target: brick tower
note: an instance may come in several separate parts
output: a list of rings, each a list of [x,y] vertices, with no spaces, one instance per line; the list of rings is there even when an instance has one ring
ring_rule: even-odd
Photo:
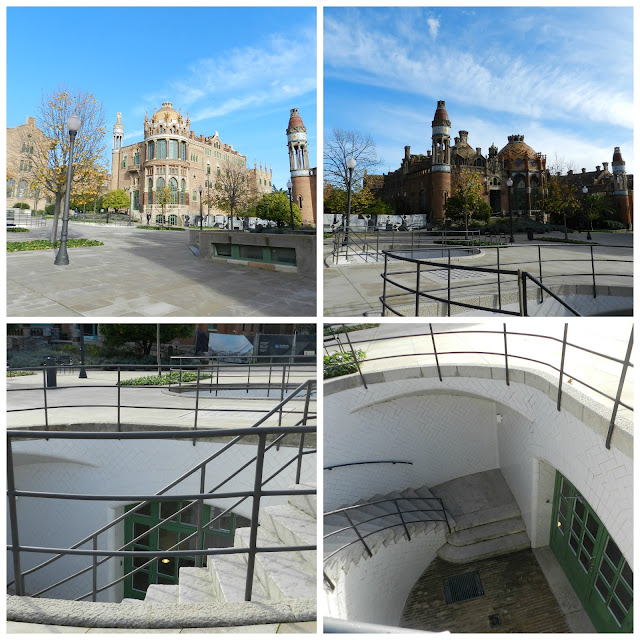
[[[618,219],[625,225],[631,224],[631,210],[629,200],[628,183],[626,171],[626,165],[623,159],[620,151],[620,147],[615,147],[613,156],[612,167],[614,179],[614,200]]]
[[[112,174],[112,181],[111,190],[115,190],[118,189],[119,180],[120,158],[120,153],[122,146],[124,130],[121,120],[121,112],[117,112],[117,121],[113,128],[112,166],[111,176]]]
[[[289,153],[293,200],[300,208],[304,224],[315,224],[315,195],[312,186],[312,172],[309,166],[306,129],[296,107],[290,111],[290,118],[287,130],[287,141]]]
[[[451,192],[451,174],[450,129],[451,125],[444,101],[442,100],[437,102],[437,107],[432,124],[432,160],[431,171],[432,193],[432,222],[442,221],[444,217],[444,205]]]

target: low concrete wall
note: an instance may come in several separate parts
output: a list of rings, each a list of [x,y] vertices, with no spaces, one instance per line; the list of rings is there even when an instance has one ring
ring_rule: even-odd
[[[190,243],[199,245],[201,258],[234,263],[241,263],[250,266],[279,271],[292,271],[304,276],[315,277],[316,271],[316,234],[287,234],[247,233],[240,231],[234,231],[190,230]],[[264,262],[216,255],[212,245],[217,244],[241,245],[270,248],[291,248],[295,250],[296,266],[271,262]]]

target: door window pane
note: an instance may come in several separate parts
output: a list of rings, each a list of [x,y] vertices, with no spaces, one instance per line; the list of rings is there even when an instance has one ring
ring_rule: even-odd
[[[163,575],[174,576],[175,572],[176,559],[173,557],[168,558],[160,558],[158,561],[158,573]]]
[[[579,499],[576,498],[575,503],[575,511],[578,516],[582,521],[584,518],[585,507],[583,502]]]
[[[592,557],[595,544],[594,541],[591,540],[588,535],[585,535],[583,539],[583,546],[589,555],[589,557]]]
[[[633,587],[633,571],[631,570],[629,565],[625,562],[621,572],[622,576],[631,589]]]
[[[574,532],[579,536],[581,532],[581,525],[580,521],[576,518],[574,517],[572,521],[572,525],[571,527]]]
[[[562,499],[560,499],[559,504],[559,509],[562,514],[566,517],[567,513],[567,503]]]
[[[577,554],[578,545],[578,541],[576,537],[573,535],[571,535],[569,540],[569,544],[575,555],[576,554]]]
[[[180,507],[178,502],[162,502],[160,511],[161,515],[161,520],[164,520],[173,516],[178,511]],[[175,517],[171,519],[176,519]]]
[[[608,591],[608,586],[604,580],[603,581],[600,575],[596,580],[595,585],[596,589],[601,596],[604,601],[606,602]]]
[[[596,539],[599,526],[597,521],[591,513],[588,513],[586,525],[587,529],[594,539]]]
[[[614,570],[610,566],[604,558],[601,560],[600,572],[611,586],[613,579],[615,574]]]
[[[619,581],[615,589],[615,593],[619,600],[622,606],[628,611],[632,604],[633,598],[630,592],[626,589],[621,581]]]
[[[579,559],[580,563],[585,571],[586,572],[588,572],[589,568],[589,557],[587,553],[583,550],[582,549],[579,555]]]
[[[619,606],[615,599],[611,599],[609,605],[609,609],[618,623],[621,624],[624,618],[626,612]]]
[[[149,540],[149,535],[142,535],[149,530],[149,526],[136,522],[134,525],[134,539],[138,538],[138,536],[143,536],[138,540],[136,540],[137,544],[142,545],[148,548],[150,543]]]
[[[607,557],[611,560],[612,564],[617,567],[619,563],[622,556],[617,546],[613,540],[610,537],[606,547],[606,553]]]

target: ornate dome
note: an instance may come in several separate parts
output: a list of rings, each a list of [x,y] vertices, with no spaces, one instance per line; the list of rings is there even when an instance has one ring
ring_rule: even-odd
[[[466,159],[470,159],[472,157],[476,154],[476,150],[470,146],[467,139],[468,135],[468,131],[459,131],[459,137],[455,137],[455,152],[462,157]]]
[[[535,157],[536,153],[534,149],[524,142],[524,135],[512,135],[508,137],[508,144],[501,149],[498,154],[498,158],[501,160],[509,159],[513,160],[518,159],[522,159],[527,156],[531,159]]]
[[[178,113],[173,106],[171,102],[167,101],[162,103],[162,107],[159,111],[155,113],[152,119],[157,122],[167,122],[178,121],[179,117]]]

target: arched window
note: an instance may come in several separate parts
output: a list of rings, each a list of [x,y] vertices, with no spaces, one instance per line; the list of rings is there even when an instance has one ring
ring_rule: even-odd
[[[176,179],[175,178],[171,178],[169,182],[169,184],[171,192],[171,204],[177,204],[178,202],[178,184]]]
[[[14,197],[15,191],[15,180],[10,178],[7,182],[7,198],[11,198]]]
[[[180,204],[184,205],[185,203],[186,205],[186,197],[185,199],[186,191],[186,182],[183,178],[181,181],[180,200]]]
[[[514,188],[513,197],[513,206],[514,210],[519,211],[523,211],[527,210],[526,183],[525,178],[521,176],[517,176],[514,181],[513,190]]]
[[[133,193],[133,208],[134,210],[138,210],[140,209],[139,196],[139,192],[140,191],[136,190]]]
[[[137,149],[134,156],[134,165],[140,165],[139,152]]]
[[[186,142],[182,141],[180,141],[180,159],[184,161],[186,161],[187,153],[187,147]]]
[[[155,223],[158,225],[164,225],[164,216],[161,214],[157,214],[155,218]]]
[[[152,160],[150,159],[154,159],[155,155],[155,142],[151,140],[148,144],[147,149],[147,159]]]
[[[27,197],[28,190],[27,183],[25,180],[20,180],[18,184],[17,193],[17,197],[19,198],[23,197]]]
[[[176,140],[170,139],[169,142],[169,159],[178,159],[178,141]]]
[[[148,203],[146,204],[153,204],[153,182],[152,178],[148,178]]]
[[[156,192],[157,192],[166,185],[164,178],[160,177],[156,179]]]
[[[298,203],[299,208],[302,209],[302,204],[303,200],[302,195],[299,195],[298,198],[299,202]]]
[[[171,225],[176,225],[178,224],[178,220],[177,215],[173,214],[172,214],[168,216],[168,224]]]
[[[166,159],[167,155],[167,149],[166,140],[162,139],[161,139],[157,141],[157,147],[156,151],[157,155],[157,159]]]
[[[530,179],[531,195],[531,208],[537,210],[541,208],[540,195],[539,181],[537,177],[533,177]]]
[[[192,193],[192,202],[197,202],[197,191],[194,190]]]

